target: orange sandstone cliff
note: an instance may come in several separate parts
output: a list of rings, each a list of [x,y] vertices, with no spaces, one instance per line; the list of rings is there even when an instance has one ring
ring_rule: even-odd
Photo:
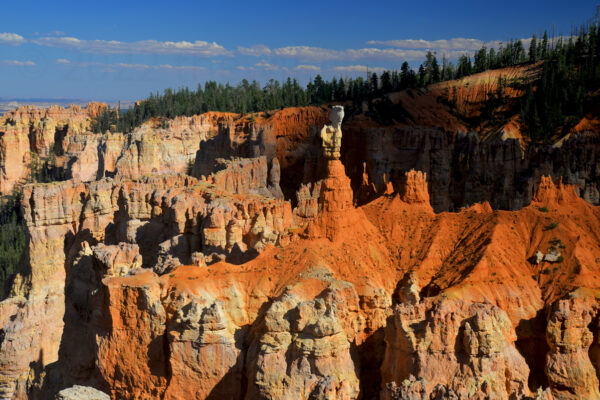
[[[493,211],[486,203],[454,213],[435,214],[429,204],[425,173],[408,172],[404,187],[356,209],[352,204],[350,184],[341,161],[331,160],[316,203],[316,215],[297,226],[287,202],[253,195],[218,194],[216,186],[188,177],[30,187],[26,190],[28,227],[31,234],[29,258],[32,272],[17,279],[12,297],[0,304],[4,320],[2,393],[5,398],[21,398],[36,393],[49,393],[74,384],[93,386],[117,398],[374,398],[399,399],[415,393],[432,399],[437,396],[498,397],[532,396],[537,387],[558,398],[591,398],[599,392],[593,344],[598,333],[593,321],[597,312],[599,209],[579,198],[572,187],[543,179],[531,205],[519,211]],[[183,242],[188,249],[223,249],[225,257],[220,260],[179,249]],[[251,260],[236,259],[233,248],[246,249],[261,249]],[[185,257],[165,271],[161,251]],[[560,251],[561,261],[546,257]],[[172,234],[165,244],[155,243]]]
[[[597,141],[575,135],[557,149],[535,148],[524,153],[517,139],[486,142],[475,136],[425,128],[360,126],[360,115],[349,115],[344,123],[341,159],[324,159],[316,131],[326,120],[328,109],[310,107],[250,117],[213,113],[161,122],[151,121],[130,134],[65,132],[58,157],[71,157],[65,180],[23,186],[23,202],[28,244],[8,298],[0,302],[0,399],[52,398],[66,390],[100,390],[113,399],[361,399],[520,398],[555,399],[600,398],[598,349],[600,300],[600,209],[595,204],[595,172],[589,167],[598,153]]]

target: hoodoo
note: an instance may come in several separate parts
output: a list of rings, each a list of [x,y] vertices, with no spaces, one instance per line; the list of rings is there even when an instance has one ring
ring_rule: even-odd
[[[326,164],[325,171],[325,178],[317,183],[320,187],[316,190],[319,192],[317,218],[308,226],[309,236],[314,237],[322,236],[335,241],[353,222],[356,218],[356,212],[353,206],[353,193],[349,179],[346,175],[344,166],[339,159],[341,146],[342,134],[341,125],[344,115],[343,106],[334,106],[331,110],[330,116],[331,124],[323,127],[320,134],[323,158]]]

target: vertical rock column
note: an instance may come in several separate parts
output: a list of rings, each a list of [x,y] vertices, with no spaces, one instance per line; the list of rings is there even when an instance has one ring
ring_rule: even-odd
[[[319,199],[319,213],[316,219],[309,227],[309,235],[312,237],[326,237],[333,241],[339,239],[345,228],[348,228],[352,224],[353,198],[353,193],[350,184],[350,179],[346,176],[343,164],[338,160],[328,160],[327,169],[327,178],[322,181]]]
[[[308,235],[313,238],[325,237],[333,241],[339,240],[346,229],[351,226],[355,215],[353,204],[353,192],[350,184],[350,180],[346,175],[344,165],[339,161],[342,135],[341,125],[344,115],[343,106],[333,106],[330,115],[331,125],[325,125],[320,132],[323,154],[327,161],[326,178],[320,182],[318,205],[318,214],[315,219],[308,227]]]

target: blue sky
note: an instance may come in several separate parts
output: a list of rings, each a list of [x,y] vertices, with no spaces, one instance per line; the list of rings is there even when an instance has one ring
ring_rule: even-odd
[[[428,49],[452,59],[463,52],[471,52],[485,43],[491,46],[510,39],[527,39],[534,33],[555,27],[557,33],[570,34],[572,28],[594,17],[597,2],[591,1],[512,1],[494,2],[472,1],[306,1],[302,2],[278,1],[140,1],[37,1],[21,0],[2,4],[0,31],[0,98],[73,98],[107,100],[131,100],[147,96],[150,91],[161,91],[167,87],[194,86],[206,80],[237,83],[243,78],[256,79],[263,83],[270,78],[297,77],[302,83],[319,73],[325,77],[363,75],[367,64],[374,71],[384,68],[397,69],[404,60],[417,67]]]

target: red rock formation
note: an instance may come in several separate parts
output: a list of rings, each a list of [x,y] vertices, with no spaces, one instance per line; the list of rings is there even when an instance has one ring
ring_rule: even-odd
[[[172,176],[141,179],[137,181],[101,181],[85,184],[68,182],[24,187],[25,216],[30,236],[28,262],[32,272],[25,271],[16,278],[13,298],[0,304],[0,316],[6,339],[0,346],[1,358],[5,364],[0,376],[0,388],[9,398],[14,391],[22,391],[33,360],[42,367],[56,361],[64,327],[66,271],[64,265],[71,265],[83,241],[134,240],[138,244],[146,266],[157,265],[159,245],[168,237],[185,239],[171,241],[175,245],[189,243],[183,249],[160,246],[166,253],[181,257],[178,264],[190,259],[193,252],[203,249],[208,257],[214,252],[226,255],[236,248],[260,251],[265,245],[278,243],[291,223],[291,209],[288,203],[270,198],[233,196],[197,182],[193,177]],[[104,249],[95,247],[93,252],[104,270],[116,275],[126,274],[128,270],[140,265],[137,250],[121,243],[120,248]],[[222,222],[217,229],[205,223],[218,213]],[[106,349],[106,354],[121,353],[119,346]],[[108,370],[104,374],[120,376],[118,370]],[[129,294],[118,294],[127,301]],[[214,240],[216,232],[223,240]],[[124,343],[118,335],[116,342]]]
[[[303,156],[302,147],[307,143],[310,136],[310,128],[314,126],[322,126],[328,122],[329,109],[326,107],[291,107],[275,112],[271,115],[260,114],[255,117],[256,124],[271,126],[273,130],[277,135],[277,151],[276,156],[280,160],[282,168],[286,169],[292,166],[299,161],[303,162]]]
[[[13,297],[0,304],[5,337],[0,347],[0,387],[5,397],[20,397],[31,384],[25,377],[31,374],[42,380],[44,366],[56,362],[65,386],[84,384],[111,391],[114,398],[167,397],[225,398],[239,396],[253,397],[318,396],[354,399],[362,392],[395,398],[404,393],[504,396],[528,394],[528,370],[544,368],[521,342],[541,349],[546,334],[551,345],[546,372],[555,396],[566,390],[593,394],[595,356],[585,329],[595,317],[595,305],[588,311],[566,313],[560,304],[550,315],[547,332],[536,330],[537,315],[579,286],[599,288],[596,231],[600,223],[600,211],[576,196],[573,188],[544,178],[530,206],[515,212],[495,212],[485,203],[454,213],[435,214],[427,201],[426,174],[409,171],[401,181],[405,185],[359,209],[352,206],[352,191],[341,161],[328,161],[326,178],[319,183],[306,230],[294,228],[288,202],[257,196],[227,194],[216,186],[184,176],[26,186],[26,215],[30,237],[29,274],[24,271],[17,280]],[[207,263],[252,249],[265,250],[250,261],[236,265],[223,261],[207,266],[179,266],[205,253]],[[550,246],[559,246],[564,259],[556,271],[547,262],[532,264],[527,260],[538,251],[546,252]],[[575,361],[588,365],[585,374],[557,374],[561,367]],[[563,346],[570,321],[583,333]],[[139,267],[152,267],[162,276]],[[37,327],[44,324],[43,340]],[[392,308],[392,298],[402,303]]]
[[[178,173],[189,173],[194,162],[194,157],[201,142],[209,139],[217,134],[219,125],[231,120],[232,116],[225,113],[208,113],[203,115],[188,117],[179,117],[157,127],[155,121],[149,121],[129,134],[115,164],[114,171],[117,175],[132,178],[144,175]]]
[[[355,366],[350,355],[350,342],[344,330],[344,323],[341,319],[348,316],[348,306],[356,308],[357,304],[347,304],[343,288],[327,289],[318,298],[302,301],[302,293],[295,293],[298,288],[286,292],[267,311],[264,319],[257,330],[258,338],[249,351],[249,368],[250,388],[247,398],[288,398],[292,397],[307,398],[357,399],[360,388]],[[355,293],[350,299],[356,301]]]
[[[98,339],[97,357],[103,361],[98,364],[100,375],[110,384],[111,398],[130,398],[133,392],[139,398],[153,398],[162,397],[167,384],[167,357],[163,343],[166,320],[166,314],[161,302],[161,289],[158,281],[153,273],[149,271],[128,279],[108,278],[103,282],[106,288],[108,314],[107,325],[99,328],[104,332]]]
[[[243,380],[243,355],[241,350],[242,342],[235,337],[237,327],[230,319],[224,308],[224,302],[217,299],[211,305],[195,297],[179,296],[177,300],[180,304],[171,304],[175,313],[169,326],[168,335],[170,357],[169,361],[171,376],[165,396],[166,399],[194,398],[207,398],[218,394],[220,398],[240,398],[244,388],[240,384]]]
[[[344,230],[348,230],[354,221],[354,216],[356,212],[353,206],[353,195],[349,178],[346,176],[343,164],[338,160],[329,160],[327,164],[327,176],[321,183],[319,191],[318,206],[318,210],[316,218],[308,227],[308,233],[309,237],[326,237],[331,240],[342,239]]]
[[[393,388],[414,376],[423,380],[421,390],[426,398],[436,398],[434,394],[440,392],[440,386],[445,387],[445,391],[464,398],[472,398],[477,394],[501,398],[520,397],[530,394],[527,382],[529,370],[524,358],[520,355],[515,346],[516,335],[508,317],[502,310],[489,304],[469,303],[462,300],[453,300],[442,298],[429,298],[417,304],[402,304],[396,307],[386,329],[386,354],[382,366],[383,399],[395,399]]]
[[[0,398],[42,397],[75,384],[98,387],[115,398],[377,398],[405,398],[409,396],[504,398],[530,395],[529,389],[549,386],[556,398],[598,397],[597,290],[600,286],[599,242],[600,211],[577,196],[576,188],[544,178],[506,208],[528,205],[517,211],[494,211],[488,202],[437,215],[430,204],[470,204],[495,184],[489,176],[503,175],[503,188],[513,189],[521,167],[527,167],[515,142],[486,146],[465,136],[448,138],[435,131],[374,131],[372,146],[352,150],[370,152],[366,169],[361,172],[368,196],[369,204],[354,208],[351,182],[346,172],[357,166],[331,160],[313,168],[321,180],[302,186],[294,213],[289,202],[274,198],[272,190],[282,174],[290,180],[311,136],[305,126],[327,114],[322,109],[309,108],[254,117],[212,113],[204,116],[151,121],[130,135],[73,133],[60,140],[72,181],[24,187],[24,204],[29,243],[24,266],[15,280],[11,297],[0,304]],[[438,190],[444,176],[458,177],[442,167],[426,174],[397,167],[403,162],[446,166],[456,162],[477,172]],[[159,175],[184,171],[197,154],[195,168],[207,170],[204,181],[185,175]],[[535,254],[560,250],[561,258],[536,260]],[[108,173],[115,178],[82,183]],[[246,158],[217,161],[221,154]],[[429,190],[426,179],[434,180],[437,189]],[[567,159],[558,158],[555,165],[570,165]],[[564,153],[549,149],[549,157]],[[465,187],[451,193],[450,185]]]
[[[222,159],[218,159],[216,168],[217,172],[208,177],[208,181],[213,183],[223,190],[233,193],[240,194],[256,194],[269,197],[283,198],[279,184],[279,177],[269,173],[267,158],[263,156],[254,158],[244,158],[228,160]],[[275,157],[273,163],[278,169],[278,162]]]
[[[426,178],[426,174],[412,170],[405,174],[406,182],[401,188],[400,197],[403,202],[411,204],[424,204],[429,207],[430,202]]]
[[[90,117],[96,117],[101,114],[100,113],[108,108],[107,104],[103,103],[95,102],[89,102],[86,106],[85,108],[87,112]],[[70,107],[73,108],[73,106]]]
[[[242,357],[247,366],[249,387],[248,396],[283,396],[291,390],[306,394],[328,394],[340,398],[356,398],[356,379],[368,372],[361,370],[353,376],[356,366],[345,354],[347,341],[361,343],[386,323],[393,285],[407,268],[417,271],[426,299],[405,300],[387,326],[389,343],[405,340],[413,344],[388,346],[388,353],[382,364],[382,386],[385,396],[393,396],[393,386],[401,387],[411,374],[418,377],[421,392],[509,396],[528,393],[528,367],[515,345],[515,326],[536,314],[543,305],[533,297],[528,305],[523,302],[534,289],[517,283],[525,274],[507,275],[498,284],[483,277],[481,269],[486,265],[507,265],[503,249],[493,250],[501,243],[531,242],[523,239],[506,239],[503,235],[520,235],[510,228],[515,221],[540,217],[537,204],[516,213],[497,213],[483,206],[452,214],[434,215],[430,208],[419,207],[419,197],[394,196],[382,198],[365,208],[365,215],[379,226],[379,232],[364,218],[354,217],[352,225],[343,225],[344,240],[314,237],[293,241],[283,252],[272,248],[242,267],[220,263],[208,268],[180,267],[162,278],[169,289],[164,306],[174,317],[170,360],[178,376],[166,390],[174,396],[180,393],[202,397],[213,395],[229,396],[244,389],[229,382],[240,381]],[[325,216],[338,210],[335,200],[350,201],[339,194],[347,190],[336,162],[332,162],[329,179],[344,183],[321,198],[319,212]],[[436,269],[443,275],[432,280],[442,292],[437,297],[428,297],[430,267],[441,250],[448,266]],[[205,356],[190,347],[189,341],[196,337],[194,332],[206,332],[206,339],[200,339],[221,361],[204,365]],[[401,250],[398,256],[400,269],[396,266],[394,245],[405,241],[425,244],[429,250],[404,257]],[[243,357],[234,343],[248,334],[244,326],[253,325],[252,346]],[[411,173],[406,181],[413,186],[402,189],[402,193],[419,193],[423,188],[423,175]],[[482,258],[462,259],[458,256],[466,251],[457,241],[472,249],[487,240]],[[529,250],[518,250],[507,259],[522,260],[519,268],[531,269],[526,260]],[[441,233],[431,242],[414,232],[426,226]],[[262,317],[258,310],[264,300],[275,295],[280,297]],[[545,198],[541,193],[564,190],[554,184],[542,186],[536,198]],[[413,331],[419,318],[424,318],[425,337]],[[299,367],[313,362],[323,363],[314,373]],[[578,200],[567,208],[593,208]],[[218,365],[219,369],[204,378],[201,371]],[[319,349],[335,356],[333,361],[310,349]],[[373,245],[379,241],[387,243],[390,251]],[[351,207],[345,210],[348,215],[362,212]],[[403,228],[412,232],[399,241]],[[535,223],[524,232],[536,232]],[[497,305],[481,304],[477,301],[493,301]],[[472,368],[461,369],[462,362],[467,362]],[[465,277],[458,281],[452,271]],[[490,236],[485,233],[488,229],[497,232]],[[463,227],[454,226],[461,219]],[[370,248],[365,254],[365,242]],[[290,360],[283,354],[293,354]]]
[[[580,199],[572,185],[564,185],[561,180],[556,186],[550,177],[545,176],[541,178],[538,188],[533,198],[533,202],[541,203],[549,207],[556,207],[562,205],[571,203],[572,204],[577,203]]]
[[[598,375],[600,365],[598,337],[599,332],[598,319],[598,296],[596,292],[591,292],[584,289],[580,289],[567,298],[556,302],[550,311],[546,333],[550,351],[547,358],[545,372],[548,378],[553,395],[560,399],[596,399],[600,398]]]
[[[78,106],[72,106],[66,109],[58,106],[52,106],[46,109],[38,108],[31,106],[24,106],[7,113],[0,119],[0,193],[9,193],[13,186],[28,175],[33,152],[38,156],[47,156],[50,152],[52,146],[63,140],[66,136],[83,132],[89,129],[91,121],[89,113]]]

